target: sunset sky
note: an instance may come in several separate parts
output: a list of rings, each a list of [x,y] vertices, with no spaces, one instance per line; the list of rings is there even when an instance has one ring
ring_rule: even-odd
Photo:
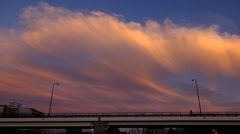
[[[168,1],[164,0],[154,1],[132,0],[134,1],[120,0],[113,1],[107,0],[100,1],[86,0],[54,0],[48,1],[26,0],[22,1],[16,0],[0,0],[0,105],[5,105],[11,102],[19,102],[25,107],[35,108],[43,112],[48,112],[53,82],[61,85],[55,85],[52,106],[52,113],[125,112],[180,112],[199,111],[197,97],[196,86],[192,79],[196,79],[198,83],[199,93],[203,112],[240,111],[240,7],[240,0],[217,1],[201,0],[190,0],[184,1],[174,0]]]

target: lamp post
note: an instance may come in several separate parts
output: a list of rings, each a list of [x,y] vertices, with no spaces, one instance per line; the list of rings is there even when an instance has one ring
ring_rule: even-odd
[[[51,98],[50,103],[49,112],[48,116],[50,116],[51,108],[52,100],[54,87],[55,84],[58,85],[60,84],[58,83],[53,83],[52,90]]]
[[[199,105],[200,113],[202,115],[201,107],[200,102],[199,94],[198,90],[197,81],[196,79],[192,79],[192,81],[195,81],[196,85],[197,92]]]

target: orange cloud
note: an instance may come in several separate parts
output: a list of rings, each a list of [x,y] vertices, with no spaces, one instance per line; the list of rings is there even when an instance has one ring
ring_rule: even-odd
[[[136,22],[125,22],[119,19],[120,15],[111,15],[95,11],[86,14],[79,12],[74,12],[61,7],[55,7],[51,6],[46,3],[40,2],[37,7],[30,6],[24,9],[21,19],[21,24],[25,26],[22,30],[10,30],[9,34],[1,34],[0,39],[0,75],[5,77],[0,78],[0,83],[1,87],[0,92],[6,95],[17,94],[11,98],[2,98],[1,102],[13,101],[14,97],[19,101],[29,103],[34,106],[39,106],[41,110],[46,112],[49,102],[52,83],[59,82],[54,93],[55,112],[61,111],[66,112],[127,111],[181,111],[198,110],[195,87],[194,83],[189,82],[192,77],[207,81],[205,85],[200,86],[203,97],[202,102],[206,111],[223,110],[221,102],[214,102],[218,95],[228,98],[230,94],[224,94],[227,90],[226,86],[219,83],[214,82],[212,78],[218,79],[220,82],[222,77],[237,81],[240,75],[240,52],[240,36],[226,33],[218,33],[216,26],[187,28],[173,24],[168,18],[163,25],[149,19],[144,26]],[[238,83],[230,83],[237,87],[240,87]],[[231,100],[232,103],[240,100]],[[212,87],[211,82],[216,86]],[[223,87],[218,90],[217,87]]]

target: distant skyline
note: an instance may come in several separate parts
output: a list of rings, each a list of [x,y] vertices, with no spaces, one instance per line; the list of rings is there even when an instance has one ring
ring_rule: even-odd
[[[205,0],[199,1],[129,1],[122,0],[112,1],[106,0],[100,1],[84,0],[67,2],[62,0],[44,1],[30,0],[20,1],[14,0],[10,1],[2,0],[0,4],[0,101],[2,105],[14,101],[46,113],[48,112],[53,82],[61,85],[55,85],[51,113],[62,112],[171,112],[177,111],[182,112],[199,111],[195,82],[191,79],[196,79],[198,83],[200,99],[203,112],[216,111],[239,111],[240,80],[240,1],[236,0],[224,1],[209,1]]]

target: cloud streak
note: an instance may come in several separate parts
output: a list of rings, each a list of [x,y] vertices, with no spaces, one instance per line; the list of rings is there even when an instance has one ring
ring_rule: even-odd
[[[52,83],[59,81],[60,85],[55,87],[52,112],[110,112],[133,111],[186,111],[193,110],[198,111],[195,84],[191,82],[192,77],[199,81],[201,100],[203,107],[203,111],[217,111],[240,110],[236,105],[240,101],[238,98],[239,94],[240,61],[240,36],[223,33],[218,33],[218,26],[213,25],[209,27],[198,27],[188,28],[172,23],[170,19],[166,19],[163,25],[149,19],[144,26],[136,22],[125,22],[120,15],[112,15],[96,11],[85,13],[71,11],[62,7],[55,7],[51,6],[46,3],[41,2],[37,7],[30,6],[24,9],[21,18],[22,29],[9,30],[7,35],[5,31],[0,32],[0,72],[1,76],[0,81],[1,102],[16,101],[36,108],[42,111],[46,112],[48,108]]]

